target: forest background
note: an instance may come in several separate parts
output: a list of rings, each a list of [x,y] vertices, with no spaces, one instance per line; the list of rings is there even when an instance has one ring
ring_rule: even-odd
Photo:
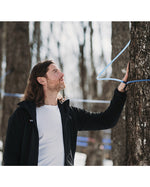
[[[150,2],[146,0],[140,1],[128,1],[120,3],[121,2],[117,0],[111,1],[107,0],[99,2],[95,0],[91,1],[81,1],[73,3],[72,1],[65,0],[61,1],[57,0],[53,1],[48,1],[36,2],[36,9],[35,6],[35,2],[28,1],[20,3],[18,0],[10,1],[6,0],[1,2],[1,7],[0,16],[2,21],[21,21],[25,21],[29,20],[33,21],[41,21],[45,20],[50,21],[61,21],[59,20],[70,21],[90,20],[101,21],[105,21],[109,22],[113,20],[116,21],[116,20],[121,22],[126,20],[127,22],[131,21],[149,21],[149,8],[148,4]],[[48,168],[41,168],[38,170],[35,168],[20,168],[19,170],[16,168],[10,168],[5,170],[1,168],[1,184],[10,186],[11,185],[20,186],[20,180],[25,182],[24,185],[35,184],[40,186],[44,183],[46,186],[50,182],[57,185],[62,185],[66,174],[69,179],[74,181],[73,186],[84,185],[88,186],[95,185],[95,186],[100,185],[111,186],[109,185],[122,186],[132,185],[141,186],[141,185],[146,186],[149,182],[148,178],[149,171],[149,167],[118,167],[113,168],[93,167],[80,168],[76,167],[64,170],[55,168],[52,169]],[[65,181],[65,185],[70,187],[70,182]],[[24,175],[29,179],[24,181]],[[17,175],[19,179],[19,181],[15,179]],[[57,180],[58,173],[60,180]],[[74,180],[74,175],[76,175],[76,180]],[[49,182],[49,176],[51,176],[51,180]]]
[[[20,99],[19,94],[23,94],[25,89],[29,73],[33,66],[40,61],[47,59],[52,59],[59,67],[65,75],[66,88],[62,93],[64,97],[71,99],[72,105],[82,108],[92,112],[97,112],[104,111],[108,106],[113,95],[114,89],[118,86],[118,82],[108,81],[97,81],[96,78],[99,72],[103,70],[108,64],[124,47],[131,39],[131,44],[119,58],[104,72],[103,77],[114,77],[120,79],[124,76],[128,62],[130,62],[129,80],[134,80],[149,79],[150,73],[149,51],[150,49],[150,22],[95,22],[89,21],[87,22],[0,22],[0,40],[1,84],[1,126],[0,137],[3,143],[2,150],[5,143],[7,125],[9,117],[14,111]],[[85,165],[105,165],[109,162],[112,165],[150,165],[150,104],[149,99],[150,91],[149,87],[150,83],[148,82],[133,83],[128,86],[126,105],[118,122],[116,127],[111,130],[99,131],[79,132],[77,142],[77,152],[85,154]],[[78,99],[92,100],[92,102],[78,102]],[[103,102],[101,103],[92,103],[94,100]]]

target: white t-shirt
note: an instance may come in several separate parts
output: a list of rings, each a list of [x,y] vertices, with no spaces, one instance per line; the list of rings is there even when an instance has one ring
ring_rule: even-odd
[[[45,166],[63,166],[64,164],[64,149],[63,138],[62,125],[60,112],[58,106],[46,105],[39,107],[36,108],[37,124],[39,135],[39,150],[38,161],[38,165]]]

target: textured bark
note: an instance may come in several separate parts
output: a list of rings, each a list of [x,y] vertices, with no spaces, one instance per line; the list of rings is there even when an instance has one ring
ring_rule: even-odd
[[[1,78],[1,74],[2,66],[1,68],[2,60],[2,42],[3,28],[3,22],[0,22],[0,76]]]
[[[126,129],[125,110],[125,106],[124,108],[117,124],[112,130],[111,138],[112,140],[112,155],[113,165],[126,165]],[[129,22],[112,22],[112,59],[122,50],[127,43],[128,43],[130,35],[129,28]],[[121,79],[123,78],[125,70],[126,70],[127,64],[129,61],[129,48],[127,48],[125,52],[112,64],[112,73],[111,77]],[[112,86],[113,90],[118,86],[118,82],[112,82]]]
[[[1,45],[0,49],[1,47],[0,51],[1,49],[0,53],[1,55],[0,59],[1,57],[1,61],[0,63],[1,65],[0,72],[1,70],[0,75],[1,77],[5,75],[2,75],[2,64],[3,66],[5,62],[6,64],[6,22],[2,22],[1,25],[1,29],[0,33],[1,31],[0,47]],[[3,108],[3,99],[1,96],[0,101],[0,110],[1,108],[0,113],[0,138],[2,141],[2,134],[1,130],[2,124],[2,116],[3,110],[2,112]],[[4,90],[5,80],[3,77],[0,82],[0,88],[2,92]]]
[[[24,22],[8,22],[6,25],[7,32],[6,39],[7,39],[6,44],[6,59],[7,63],[6,68],[6,72],[11,71],[6,77],[5,88],[5,92],[8,93],[23,93],[26,86],[28,76],[31,65],[30,53],[29,44],[29,32],[28,23]],[[11,97],[5,96],[3,100],[3,107],[2,128],[2,135],[3,143],[5,140],[6,132],[8,121],[8,119],[10,116],[14,111],[20,99],[15,97]]]
[[[150,82],[143,82],[139,83],[134,83],[129,86],[126,115],[127,119],[127,165],[150,165]],[[150,22],[132,22],[131,29],[131,34],[130,57],[130,80],[141,79],[150,79]]]
[[[0,22],[0,76],[1,78],[2,64],[2,42],[3,28],[3,24],[4,23]],[[1,125],[1,117],[2,109],[1,96],[1,91],[0,94],[0,127]],[[2,85],[0,81],[0,89],[2,89]],[[1,139],[1,129],[0,131],[0,141]]]

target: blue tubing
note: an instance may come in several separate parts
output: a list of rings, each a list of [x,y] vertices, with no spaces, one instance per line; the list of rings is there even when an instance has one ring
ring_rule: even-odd
[[[99,80],[108,80],[115,81],[119,82],[127,84],[126,85],[137,82],[141,82],[150,81],[150,79],[144,79],[138,80],[134,80],[126,82],[122,81],[124,80],[113,78],[101,78],[99,77],[103,74],[104,70],[105,72],[107,68],[121,55],[126,49],[130,44],[131,41],[130,40],[127,44],[118,54],[104,69],[99,73],[96,79]]]
[[[97,80],[102,80],[100,77],[107,68],[120,56],[126,49],[130,44],[131,41],[129,41],[125,47],[119,52],[121,53],[117,53],[119,54],[106,66],[99,74],[98,73]],[[110,78],[106,78],[105,80],[110,80]],[[117,80],[119,80],[118,78]],[[111,80],[112,80],[112,79],[111,78]],[[121,81],[121,80],[120,79],[120,81]]]

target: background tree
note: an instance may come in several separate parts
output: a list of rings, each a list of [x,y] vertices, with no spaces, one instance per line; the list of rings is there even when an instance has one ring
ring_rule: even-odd
[[[64,73],[64,69],[63,64],[61,53],[61,44],[59,40],[57,40],[57,42],[55,43],[57,43],[58,57],[58,63],[61,71]],[[60,28],[60,32],[63,33],[63,23],[61,23]],[[63,97],[65,97],[65,90],[60,91],[62,92]]]
[[[111,140],[112,138],[112,155],[113,165],[126,165],[126,129],[125,110],[125,106],[118,121],[118,122],[116,126],[112,129]],[[129,22],[112,22],[112,59],[121,51],[128,42],[130,37],[129,26]],[[112,73],[111,77],[115,78],[122,79],[124,74],[126,71],[127,64],[129,61],[129,48],[127,48],[125,52],[112,64]],[[118,82],[111,82],[111,86],[112,92],[118,86]]]
[[[31,51],[36,52],[36,62],[39,62],[41,60],[40,55],[40,49],[42,44],[41,37],[41,23],[39,22],[34,22],[34,26],[33,37],[33,50]]]
[[[6,62],[7,60],[6,72],[11,72],[6,76],[5,91],[7,93],[12,93],[10,94],[19,93],[23,93],[26,86],[28,76],[31,65],[30,51],[29,44],[29,24],[26,22],[10,22],[6,23]],[[3,108],[2,125],[1,129],[2,133],[2,138],[3,142],[5,141],[7,125],[8,123],[8,119],[12,113],[13,113],[16,108],[18,101],[19,103],[19,98],[10,96],[4,96],[3,103]]]
[[[127,110],[126,109],[127,129],[127,165],[150,165],[150,82],[143,82],[139,83],[134,83],[130,85],[129,84],[129,88],[126,106]],[[131,27],[131,33],[130,56],[130,75],[129,80],[142,79],[150,79],[150,22],[132,22]]]
[[[4,76],[5,78],[5,72],[4,74],[5,70],[4,69],[6,61],[6,24],[5,22],[1,22],[0,25],[1,23],[0,32],[0,78],[1,76],[0,85],[0,140],[2,140],[2,134],[1,130],[2,120],[2,109],[3,109],[2,105],[3,101],[2,103],[3,98],[2,96],[2,92],[4,89],[5,81]]]
[[[88,131],[88,135],[91,140],[94,140],[94,143],[93,141],[89,141],[89,143],[87,153],[87,160],[86,164],[89,165],[102,165],[102,156],[101,152],[99,148],[99,146],[102,141],[102,135],[101,131]],[[89,91],[91,99],[96,100],[94,99],[99,99],[98,95],[98,91],[97,86],[98,82],[96,79],[97,74],[96,71],[94,60],[93,42],[93,36],[94,32],[93,23],[91,22],[88,23],[89,27],[89,32],[90,44],[89,42],[90,48],[90,56],[91,70],[91,74],[89,82]],[[93,112],[100,112],[100,104],[91,104],[89,110]]]
[[[80,25],[82,29],[82,31],[83,37],[82,35],[83,40],[81,43],[78,34],[77,37],[79,45],[79,55],[78,60],[79,58],[79,64],[78,64],[80,80],[79,84],[81,89],[82,94],[82,98],[85,99],[87,99],[88,93],[88,89],[87,91],[88,86],[87,77],[87,68],[85,52],[86,39],[86,35],[87,27],[88,26],[84,25],[84,22],[80,22]],[[83,146],[78,146],[77,149],[77,151],[83,153],[87,154],[88,148]],[[88,137],[88,132],[86,131],[80,131],[79,133],[78,131],[78,136],[87,137]],[[83,108],[88,108],[88,107],[87,103],[83,103]]]
[[[87,94],[88,96],[87,89],[87,72],[86,61],[85,54],[84,50],[85,52],[86,36],[86,29],[87,31],[86,25],[85,27],[82,21],[81,24],[83,35],[83,41],[81,44],[78,38],[79,46],[79,69],[80,81],[80,85],[82,92],[82,97],[85,99],[87,99]],[[83,107],[86,107],[86,103],[83,103]]]
[[[3,28],[3,24],[4,23],[0,22],[0,76],[1,78],[2,66],[2,42]],[[1,108],[2,110],[1,99],[1,91],[0,94],[0,120],[1,118],[1,110],[2,112]],[[0,82],[0,90],[1,88],[1,80]],[[0,132],[0,140],[1,138],[1,130]],[[1,125],[1,124],[0,123],[0,125]]]
[[[1,76],[2,66],[1,68],[2,64],[2,49],[3,51],[2,47],[2,43],[3,31],[3,22],[0,22],[0,78]]]

